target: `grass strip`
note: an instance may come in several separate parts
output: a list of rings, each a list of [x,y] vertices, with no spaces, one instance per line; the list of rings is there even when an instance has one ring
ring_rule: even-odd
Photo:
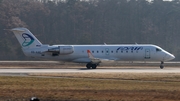
[[[61,77],[59,78],[54,78],[50,77],[46,78],[42,77],[22,77],[0,76],[0,101],[28,101],[30,97],[35,96],[39,98],[43,101],[50,101],[73,100],[106,100],[110,101],[111,100],[133,101],[145,101],[150,100],[157,101],[155,100],[162,101],[171,101],[180,99],[180,84],[179,79],[180,75],[178,74],[133,74],[131,75],[127,73],[115,74],[97,73],[93,74],[79,73],[71,75],[69,74],[53,74],[41,74],[37,75],[45,76],[49,75],[50,76]]]

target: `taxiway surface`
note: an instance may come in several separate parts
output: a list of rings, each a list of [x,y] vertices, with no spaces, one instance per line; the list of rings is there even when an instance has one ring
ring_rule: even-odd
[[[2,75],[7,74],[5,75],[19,74],[38,73],[180,73],[180,62],[167,62],[165,63],[166,65],[164,69],[161,69],[158,67],[159,63],[150,62],[146,63],[142,62],[131,63],[119,63],[120,66],[103,66],[99,67],[96,69],[86,69],[84,65],[73,64],[69,64],[65,65],[61,63],[54,61],[0,61],[0,75]],[[131,65],[133,66],[130,66]]]
[[[106,69],[87,69],[83,68],[79,69],[0,69],[0,74],[4,74],[5,72],[5,74],[20,73],[94,73],[92,72],[97,73],[114,73],[112,72],[117,73],[180,73],[180,68],[175,68],[176,67],[172,68],[167,68],[163,69],[155,68],[119,68],[115,69],[117,68],[110,69],[104,68]]]

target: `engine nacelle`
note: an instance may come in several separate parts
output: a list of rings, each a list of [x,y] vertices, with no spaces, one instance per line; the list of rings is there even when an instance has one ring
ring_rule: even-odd
[[[74,50],[73,46],[56,46],[54,47],[53,45],[53,48],[48,49],[48,52],[52,52],[53,57],[54,56],[61,55],[66,55],[71,54],[75,51]]]
[[[72,54],[74,52],[74,48],[71,46],[60,46],[60,55]]]

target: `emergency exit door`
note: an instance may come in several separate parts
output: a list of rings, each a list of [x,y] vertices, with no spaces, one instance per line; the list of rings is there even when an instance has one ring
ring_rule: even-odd
[[[107,47],[105,50],[105,54],[108,55],[109,55],[109,49]]]

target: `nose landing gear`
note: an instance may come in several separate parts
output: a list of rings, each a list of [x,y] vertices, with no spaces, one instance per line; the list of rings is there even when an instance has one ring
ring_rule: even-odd
[[[163,69],[164,67],[163,63],[164,64],[163,60],[162,62],[161,60],[160,69]]]

